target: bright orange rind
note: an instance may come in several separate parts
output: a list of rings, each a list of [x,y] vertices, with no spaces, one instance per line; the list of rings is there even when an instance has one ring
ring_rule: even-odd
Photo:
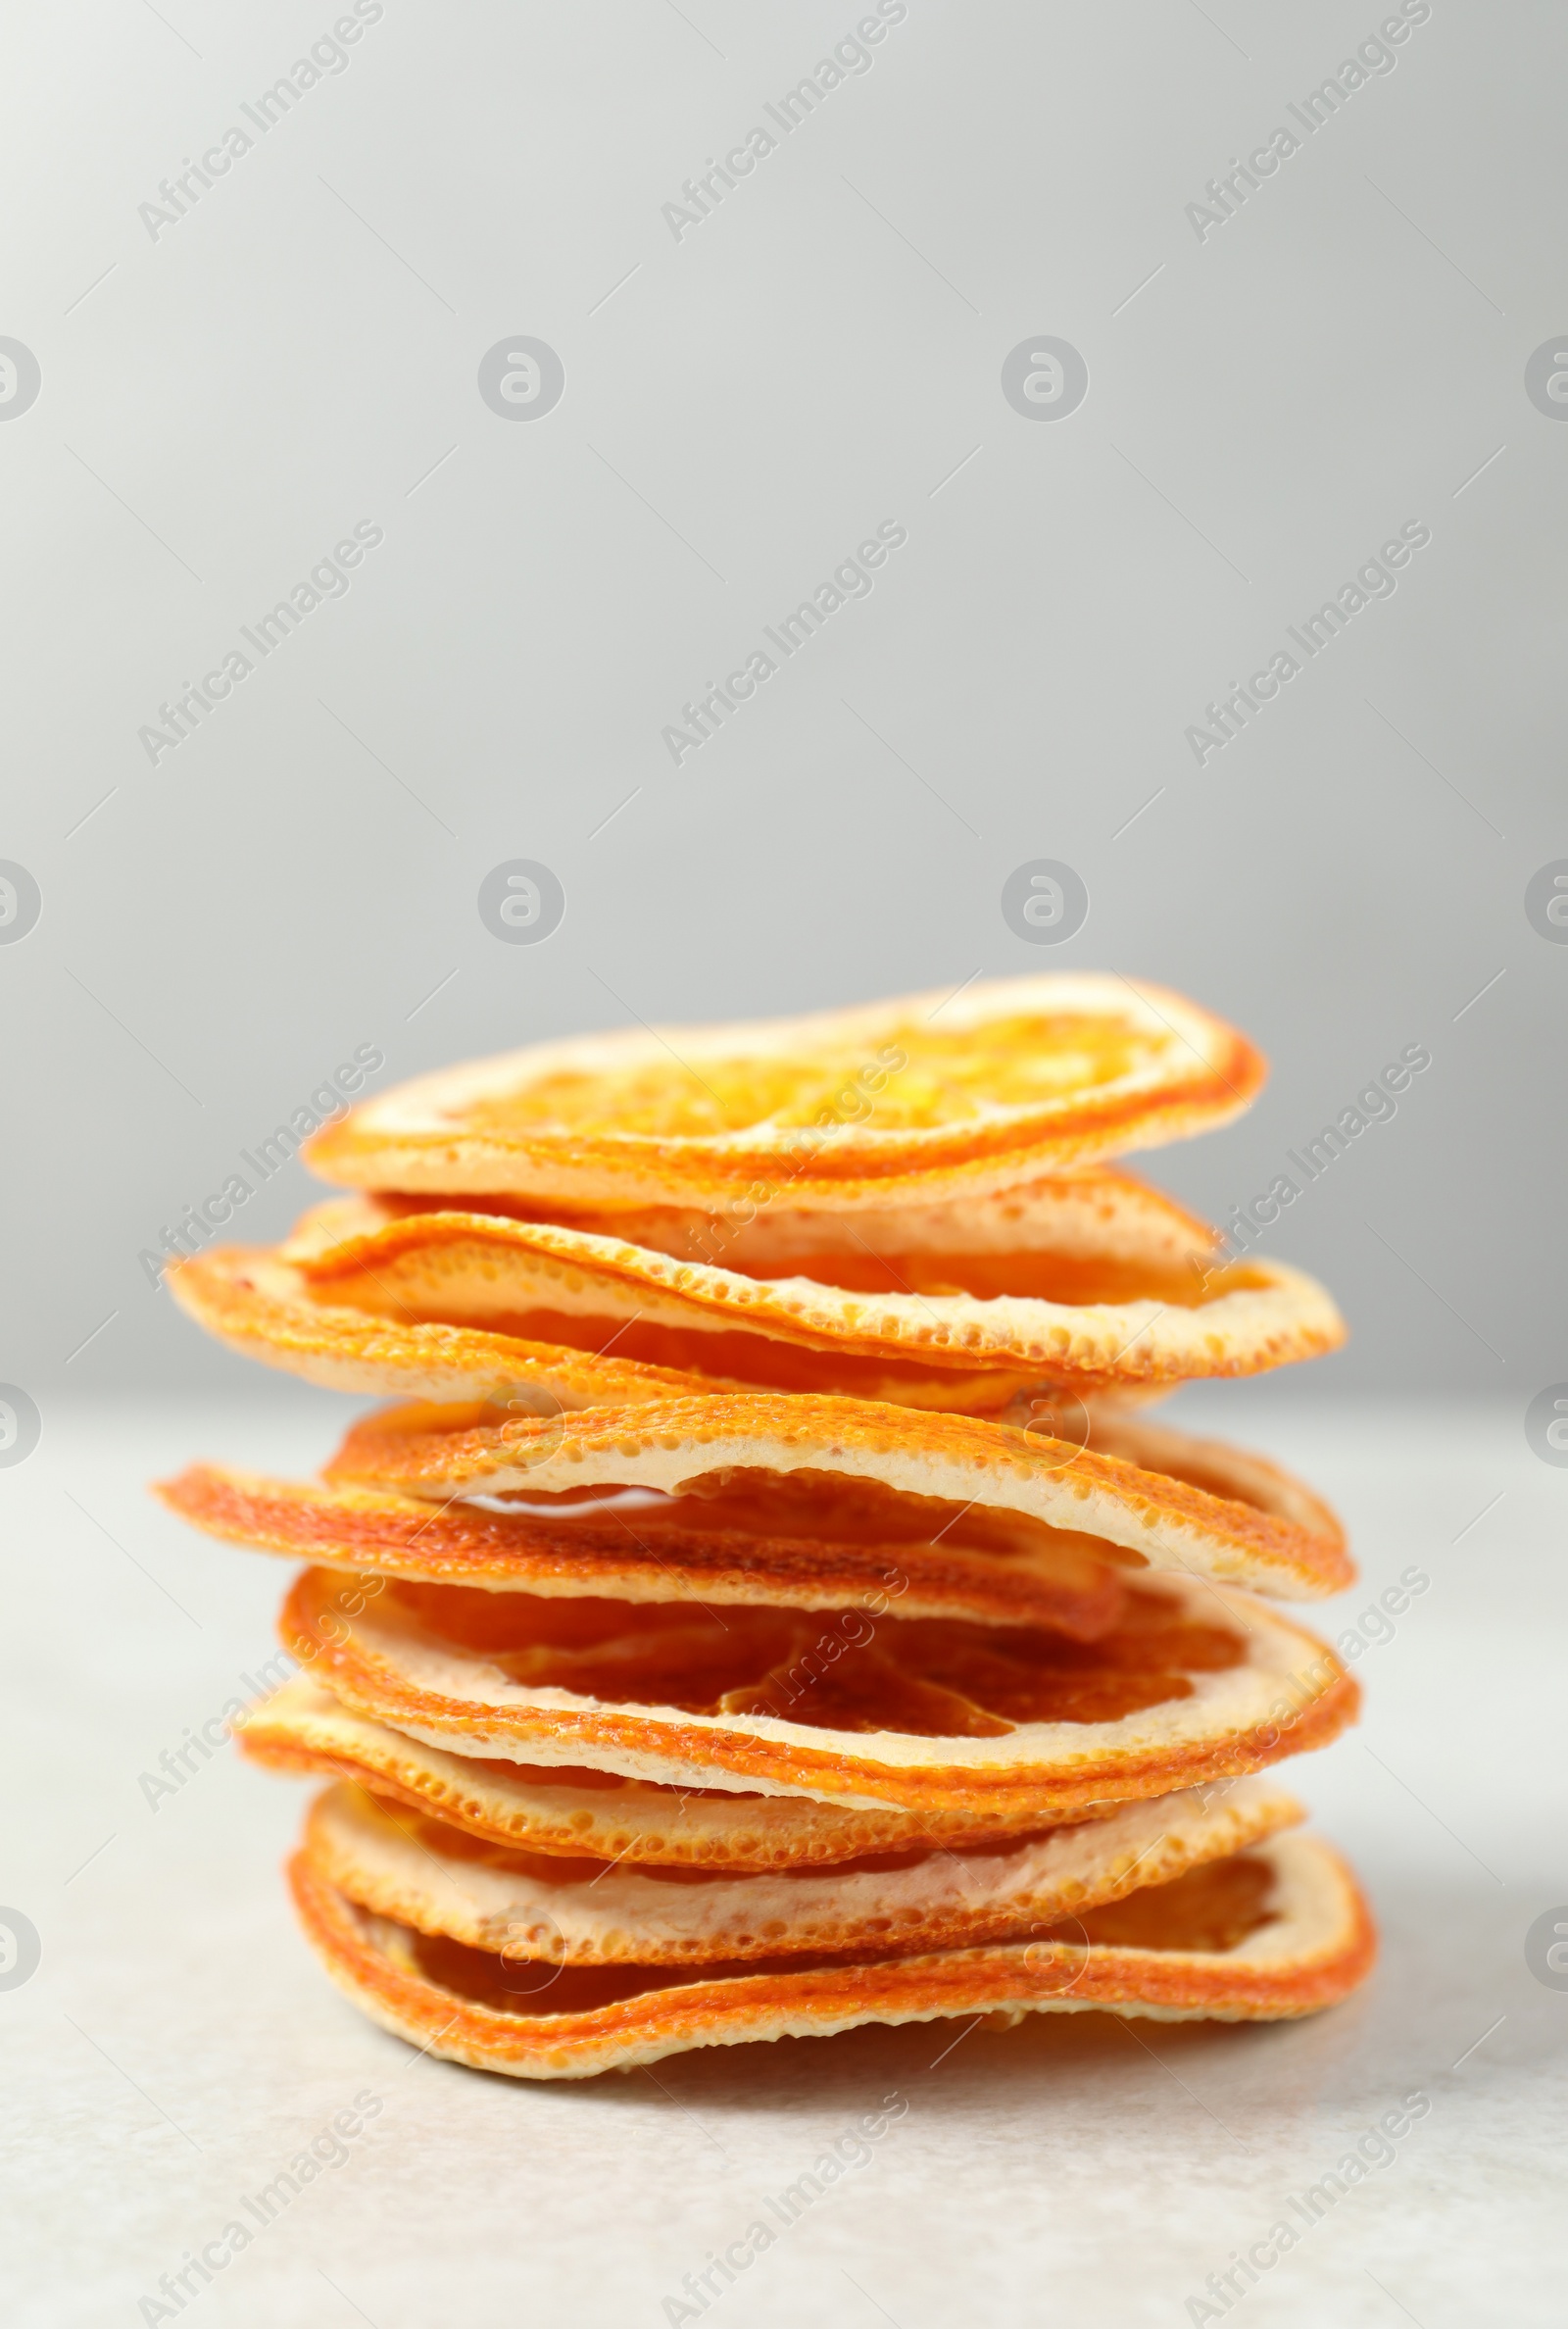
[[[1122,1807],[1102,1821],[1061,1827],[981,1851],[916,1850],[824,1869],[744,1874],[639,1866],[587,1858],[567,1858],[492,1846],[430,1816],[405,1811],[347,1782],[323,1789],[308,1813],[305,1849],[314,1870],[364,1909],[469,1947],[553,1964],[698,1964],[832,1952],[877,1955],[1030,1938],[1043,1928],[1254,1845],[1305,1817],[1297,1801],[1267,1781],[1253,1779]]]
[[[282,1645],[350,1708],[415,1738],[465,1756],[594,1767],[662,1784],[800,1795],[856,1806],[990,1812],[1049,1821],[1085,1806],[1144,1799],[1246,1773],[1333,1739],[1355,1715],[1359,1692],[1333,1650],[1249,1596],[1171,1577],[1131,1584],[1116,1627],[1088,1644],[1046,1629],[732,1607],[722,1614],[689,1603],[574,1602],[312,1570],[297,1579],[279,1619]]]
[[[1224,1265],[1193,1250],[1190,1268],[1028,1245],[1026,1229],[1049,1237],[1054,1213],[1037,1202],[1033,1212],[1007,1239],[966,1251],[956,1228],[947,1245],[925,1253],[860,1242],[858,1253],[808,1252],[788,1274],[751,1274],[719,1244],[720,1261],[682,1258],[611,1232],[477,1210],[409,1210],[397,1201],[369,1198],[325,1205],[307,1215],[278,1254],[308,1300],[394,1324],[437,1324],[598,1351],[733,1381],[823,1390],[801,1355],[884,1368],[891,1379],[946,1370],[951,1407],[997,1406],[990,1380],[975,1395],[964,1376],[1007,1374],[1083,1392],[1162,1391],[1191,1378],[1245,1375],[1331,1351],[1345,1338],[1344,1322],[1327,1293],[1304,1273],[1270,1260]],[[996,1197],[947,1209],[953,1214],[1026,1211]],[[832,1227],[859,1229],[857,1216],[832,1215]]]
[[[1367,1975],[1376,1955],[1376,1934],[1362,1896],[1345,1863],[1316,1838],[1286,1835],[1019,1943],[875,1959],[827,1958],[702,1968],[565,1967],[542,1993],[524,1994],[538,1968],[426,1935],[359,1908],[315,1869],[309,1850],[297,1856],[290,1874],[305,1933],[337,1985],[375,2021],[425,2052],[517,2077],[571,2078],[650,2063],[695,2047],[824,2035],[872,2022],[899,2023],[980,2014],[1014,2023],[1030,2012],[1105,2010],[1162,2020],[1265,2020],[1300,2016],[1336,2003]]]
[[[1047,1171],[1202,1130],[1241,1112],[1263,1081],[1263,1060],[1234,1029],[1170,991],[1101,974],[1055,973],[902,998],[806,1018],[700,1028],[643,1029],[568,1039],[429,1075],[366,1103],[309,1142],[306,1160],[324,1179],[368,1190],[513,1195],[578,1207],[690,1206],[710,1210],[731,1198],[827,1212],[1005,1188]]]
[[[892,1539],[971,1543],[984,1523],[990,1550],[1018,1553],[1064,1536],[1105,1561],[1186,1571],[1292,1599],[1320,1598],[1352,1583],[1355,1571],[1330,1514],[1322,1533],[1278,1509],[1214,1494],[1177,1477],[1023,1429],[970,1417],[920,1415],[888,1406],[801,1395],[712,1394],[543,1418],[476,1408],[410,1406],[376,1412],[353,1426],[326,1470],[328,1480],[441,1503],[453,1498],[577,1495],[634,1487],[691,1501],[750,1494],[741,1524],[759,1535],[779,1524],[769,1513],[806,1505],[810,1519],[810,1498],[858,1490],[877,1505]],[[1011,1537],[995,1533],[1002,1515],[1014,1516]]]

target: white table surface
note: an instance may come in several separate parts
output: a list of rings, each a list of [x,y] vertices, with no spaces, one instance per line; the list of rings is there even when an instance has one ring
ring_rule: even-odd
[[[1563,1543],[1568,1477],[1530,1455],[1516,1412],[1319,1406],[1294,1387],[1183,1394],[1172,1414],[1278,1453],[1327,1492],[1349,1520],[1366,1583],[1323,1615],[1336,1633],[1411,1561],[1432,1577],[1390,1640],[1359,1659],[1369,1710],[1356,1734],[1285,1769],[1367,1879],[1386,1937],[1382,1967],[1357,2000],[1300,2026],[1232,2028],[1040,2017],[1007,2034],[945,2023],[684,2056],[643,2072],[556,2087],[504,2080],[422,2057],[366,2022],[329,1985],[294,1929],[278,1871],[305,1791],[247,1766],[229,1746],[152,1810],[138,1776],[225,1702],[270,1645],[282,1565],[198,1539],[148,1503],[142,1481],[197,1454],[304,1472],[329,1450],[348,1404],[268,1381],[250,1403],[47,1408],[41,1446],[0,1479],[5,1547],[7,1814],[0,1904],[24,1910],[43,1936],[38,1972],[0,1997],[5,2071],[5,2323],[74,2329],[188,2315],[203,2329],[661,2324],[681,2285],[887,2094],[907,2099],[901,2121],[709,2307],[719,2329],[760,2324],[1184,2324],[1204,2285],[1405,2095],[1431,2098],[1391,2163],[1354,2188],[1233,2309],[1250,2328],[1562,2323],[1568,1996],[1535,1980],[1523,1957],[1531,1921],[1568,1897]],[[357,2141],[176,2315],[141,2304],[363,2089],[383,2105]]]

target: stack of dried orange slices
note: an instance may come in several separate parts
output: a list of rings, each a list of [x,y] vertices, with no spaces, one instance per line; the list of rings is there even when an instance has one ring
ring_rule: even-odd
[[[1353,1575],[1336,1519],[1305,1488],[1261,1459],[1145,1422],[1140,1403],[1186,1379],[1250,1373],[1335,1347],[1344,1327],[1321,1288],[1278,1263],[1225,1263],[1213,1230],[1103,1159],[1226,1120],[1250,1102],[1264,1066],[1245,1040],[1180,997],[1114,978],[1060,976],[985,984],[801,1020],[583,1038],[434,1074],[360,1108],[311,1143],[314,1168],[354,1193],[314,1210],[276,1251],[213,1251],[172,1277],[181,1304],[229,1346],[331,1387],[401,1397],[353,1427],[316,1484],[197,1465],[160,1493],[209,1534],[306,1561],[281,1617],[298,1672],[240,1725],[246,1750],[278,1770],[326,1774],[290,1873],[302,1923],[334,1979],[380,2023],[439,2055],[521,2077],[577,2077],[692,2048],[884,2022],[1094,2008],[1171,2019],[1296,2016],[1338,2000],[1367,1972],[1375,1939],[1355,1881],[1263,1770],[1353,1720],[1357,1690],[1331,1649],[1272,1606],[1338,1592]]]

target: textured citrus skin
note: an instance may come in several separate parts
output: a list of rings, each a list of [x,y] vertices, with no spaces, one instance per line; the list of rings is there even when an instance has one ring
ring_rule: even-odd
[[[921,1287],[919,1264],[904,1254],[871,1291],[855,1283],[876,1269],[821,1259],[823,1273],[838,1265],[850,1285],[800,1273],[774,1278],[750,1274],[733,1260],[685,1259],[605,1232],[474,1210],[409,1211],[366,1201],[309,1214],[279,1253],[311,1299],[392,1322],[431,1322],[517,1334],[596,1349],[613,1339],[622,1356],[762,1382],[782,1363],[776,1344],[860,1361],[926,1363],[964,1372],[1018,1370],[1093,1393],[1130,1385],[1157,1390],[1188,1379],[1246,1375],[1332,1351],[1345,1339],[1345,1323],[1325,1291],[1301,1271],[1268,1261],[1183,1271],[1120,1269],[1119,1299],[1076,1299],[1096,1286],[1062,1286],[1074,1299],[1049,1299],[1031,1291],[1044,1264],[1035,1251],[944,1257]],[[984,1292],[962,1290],[965,1268]]]
[[[431,1075],[368,1103],[307,1144],[307,1162],[326,1180],[368,1189],[513,1194],[580,1205],[712,1207],[759,1190],[800,1211],[914,1202],[1008,1187],[1042,1172],[1196,1132],[1240,1113],[1263,1082],[1264,1061],[1239,1033],[1170,991],[1108,976],[1054,974],[975,985],[954,997],[933,992],[802,1020],[583,1037]]]
[[[544,1411],[596,1404],[622,1405],[683,1388],[712,1388],[704,1377],[616,1358],[437,1324],[403,1325],[351,1310],[316,1306],[303,1294],[298,1271],[276,1262],[268,1249],[217,1247],[168,1269],[165,1279],[179,1306],[203,1327],[237,1353],[333,1389],[456,1398],[533,1389]]]
[[[451,1754],[352,1710],[304,1671],[232,1725],[243,1753],[266,1766],[290,1775],[349,1778],[397,1803],[502,1847],[610,1861],[745,1872],[832,1865],[868,1855],[995,1845],[1037,1831],[1041,1820],[1027,1809],[908,1812],[818,1802],[807,1797],[750,1795],[666,1787],[590,1768],[547,1767]],[[1101,1803],[1052,1814],[1054,1826],[1107,1817],[1119,1807]]]
[[[1118,1458],[1149,1473],[1163,1474],[1224,1500],[1249,1505],[1294,1526],[1323,1546],[1332,1557],[1348,1556],[1345,1531],[1334,1511],[1299,1479],[1267,1459],[1225,1442],[1191,1435],[1102,1404],[1089,1414],[1087,1446],[1095,1452]]]
[[[788,1475],[805,1469],[871,1481],[902,1493],[1026,1514],[1052,1527],[1093,1537],[1144,1563],[1192,1571],[1288,1598],[1318,1598],[1344,1589],[1356,1575],[1339,1532],[1321,1535],[1277,1511],[1214,1494],[1188,1481],[1016,1427],[968,1416],[919,1414],[881,1403],[753,1393],[705,1395],[646,1403],[614,1412],[579,1411],[549,1420],[521,1416],[502,1421],[473,1409],[412,1406],[381,1411],[352,1426],[326,1471],[328,1479],[434,1500],[484,1494],[536,1494],[617,1484],[681,1493],[736,1468]]]
[[[667,1873],[587,1858],[568,1860],[483,1846],[430,1817],[412,1817],[342,1782],[320,1791],[307,1815],[304,1848],[315,1872],[364,1909],[466,1946],[563,1964],[709,1964],[831,1951],[878,1956],[1034,1938],[1046,1927],[1245,1850],[1305,1817],[1301,1806],[1266,1781],[1245,1780],[1206,1796],[1194,1792],[1122,1808],[1103,1821],[1054,1829],[989,1854],[924,1850],[816,1873],[707,1875],[672,1883]]]
[[[432,1590],[359,1579],[351,1589],[328,1569],[303,1572],[284,1603],[278,1632],[284,1647],[352,1709],[458,1753],[594,1766],[667,1783],[804,1793],[907,1810],[997,1811],[1048,1821],[1086,1806],[1138,1800],[1260,1769],[1286,1756],[1327,1744],[1355,1717],[1359,1688],[1327,1645],[1244,1597],[1165,1579],[1160,1587],[1201,1633],[1213,1629],[1228,1646],[1216,1661],[1204,1640],[1204,1666],[1192,1674],[1170,1674],[1154,1660],[1152,1696],[1115,1641],[1081,1647],[1080,1659],[1105,1660],[1131,1710],[1109,1719],[1011,1723],[981,1714],[964,1736],[933,1737],[873,1725],[853,1732],[820,1727],[760,1711],[695,1711],[511,1682],[504,1668],[422,1624],[411,1597]],[[884,1620],[874,1629],[877,1647],[897,1657],[899,1620]]]
[[[894,1595],[904,1615],[956,1615],[999,1624],[1040,1623],[1088,1640],[1113,1624],[1123,1596],[1120,1576],[1094,1558],[1093,1543],[1008,1560],[941,1544],[864,1543],[704,1527],[703,1500],[683,1500],[689,1511],[601,1519],[571,1510],[495,1512],[461,1502],[443,1506],[372,1490],[276,1480],[201,1464],[156,1489],[165,1505],[209,1535],[323,1566],[546,1596],[599,1595],[658,1603],[683,1597],[707,1604],[861,1610],[885,1609]]]
[[[433,1211],[478,1211],[497,1217],[549,1222],[622,1239],[680,1260],[721,1261],[761,1279],[800,1273],[832,1284],[893,1287],[913,1271],[960,1262],[984,1278],[988,1262],[1022,1256],[1046,1256],[1066,1281],[1124,1283],[1133,1274],[1190,1292],[1195,1278],[1220,1259],[1217,1230],[1163,1192],[1119,1165],[1080,1165],[998,1191],[928,1204],[861,1206],[852,1213],[796,1210],[780,1196],[743,1200],[714,1212],[687,1207],[569,1208],[508,1195],[365,1194],[331,1199],[308,1211],[285,1243],[285,1258],[304,1262],[327,1251],[344,1229]]]
[[[617,1863],[748,1872],[772,1868],[820,1868],[880,1852],[969,1850],[1038,1833],[1039,1815],[1004,1805],[988,1812],[903,1812],[893,1807],[819,1803],[809,1796],[746,1796],[691,1786],[661,1786],[581,1765],[538,1765],[453,1754],[356,1712],[305,1671],[234,1721],[233,1732],[248,1758],[290,1776],[351,1779],[392,1802],[512,1850],[595,1857]],[[1090,1803],[1051,1816],[1051,1827],[1110,1818],[1117,1803]]]
[[[234,1352],[333,1390],[440,1400],[530,1395],[545,1409],[625,1404],[681,1389],[748,1388],[724,1374],[713,1336],[701,1337],[706,1367],[670,1366],[514,1334],[437,1322],[407,1322],[313,1299],[302,1272],[266,1248],[213,1248],[165,1273],[172,1296],[197,1322]],[[771,1374],[782,1390],[858,1395],[926,1410],[995,1412],[1039,1387],[1039,1370],[1017,1365],[975,1370],[897,1358],[867,1358],[751,1338],[754,1374],[759,1351],[770,1355]]]
[[[1353,1878],[1336,1855],[1314,1838],[1285,1836],[1248,1855],[1274,1880],[1275,1915],[1229,1947],[1209,1950],[1100,1944],[1075,1937],[890,1958],[685,1977],[575,2011],[499,2010],[430,1977],[407,1929],[370,1917],[316,1874],[304,1853],[291,1862],[290,1879],[305,1934],[341,1989],[385,2029],[445,2057],[525,2078],[572,2078],[647,2063],[695,2047],[829,2034],[868,2022],[902,2023],[979,2013],[1018,2020],[1025,2012],[1105,2010],[1161,2019],[1263,2020],[1298,2017],[1337,2003],[1368,1975],[1376,1956],[1376,1929]]]

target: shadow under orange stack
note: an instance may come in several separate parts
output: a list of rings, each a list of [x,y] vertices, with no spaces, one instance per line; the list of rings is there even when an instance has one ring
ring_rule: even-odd
[[[274,1769],[326,1776],[289,1873],[304,1929],[332,1976],[375,2020],[437,2055],[524,2077],[580,2077],[696,2047],[945,2016],[1102,2008],[1167,2019],[1291,2017],[1337,2002],[1367,1973],[1376,1943],[1355,1880],[1265,1771],[1354,1719],[1357,1688],[1328,1646],[1274,1606],[1339,1592],[1354,1575],[1336,1519],[1304,1486],[1257,1457],[1146,1422],[1143,1405],[1184,1379],[1250,1373],[1336,1347],[1345,1329],[1323,1289],[1281,1264],[1226,1262],[1214,1231],[1105,1159],[1224,1121],[1250,1102],[1264,1066],[1244,1039],[1177,995],[1070,974],[985,984],[806,1019],[564,1041],[426,1077],[361,1108],[311,1142],[314,1168],[352,1193],[315,1209],[277,1250],[217,1250],[172,1275],[182,1306],[229,1346],[327,1386],[398,1400],[353,1426],[317,1483],[196,1465],[159,1493],[209,1534],[303,1561],[280,1621],[298,1672],[238,1725],[246,1751]]]

